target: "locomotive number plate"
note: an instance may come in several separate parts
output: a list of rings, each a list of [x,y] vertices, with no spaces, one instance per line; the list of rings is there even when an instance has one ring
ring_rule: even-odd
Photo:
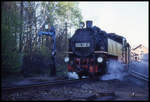
[[[90,47],[90,43],[75,43],[75,47]]]

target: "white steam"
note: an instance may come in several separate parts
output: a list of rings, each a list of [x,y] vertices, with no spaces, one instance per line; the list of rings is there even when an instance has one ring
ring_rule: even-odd
[[[144,75],[149,76],[148,66],[149,66],[148,62],[149,58],[148,60],[148,53],[147,55],[143,55],[143,56],[140,62],[137,62],[133,61],[129,64],[129,68],[124,67],[127,66],[121,62],[114,60],[112,60],[108,61],[107,65],[108,73],[102,76],[101,79],[102,80],[114,80],[112,79],[124,80],[124,79],[128,74],[129,76],[128,72],[129,70],[129,74],[131,70],[132,72],[132,70],[140,73]],[[68,77],[71,79],[79,79],[79,77],[77,73],[75,72],[68,72]],[[82,79],[84,77],[83,75]]]
[[[129,67],[128,70],[125,66],[127,65],[121,63],[121,62],[114,60],[112,60],[108,61],[107,65],[108,73],[101,77],[101,80],[110,80],[115,79],[122,80],[124,79],[126,75],[130,74],[131,71],[134,71],[142,74],[146,76],[149,76],[149,71],[147,70],[149,70],[148,66],[149,66],[148,62],[149,58],[148,60],[148,54],[144,54],[146,55],[143,55],[140,62],[136,61],[131,61],[130,65],[129,63]]]
[[[125,72],[125,64],[123,64],[120,62],[115,60],[111,60],[109,61],[108,61],[107,65],[108,73],[101,77],[101,80],[110,80],[114,79],[123,80],[124,76],[128,74]]]
[[[143,60],[141,61],[148,62],[148,54],[143,54],[141,59]]]
[[[149,72],[148,69],[149,71],[148,65],[149,67],[148,58],[148,54],[144,54],[141,59],[141,61],[132,61],[129,65],[129,72],[134,71],[142,74],[146,76],[149,76]]]
[[[69,79],[79,79],[79,77],[77,73],[75,72],[68,72],[68,75]]]

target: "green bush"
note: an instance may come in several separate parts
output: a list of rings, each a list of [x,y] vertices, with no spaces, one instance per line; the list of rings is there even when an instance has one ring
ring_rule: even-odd
[[[45,46],[41,46],[40,50],[39,48],[39,53],[43,56],[47,57],[51,57],[51,50],[47,49],[49,48]]]
[[[22,58],[21,54],[19,54],[16,52],[11,52],[3,54],[2,55],[2,69],[4,74],[11,73],[13,73],[20,72],[22,63]]]

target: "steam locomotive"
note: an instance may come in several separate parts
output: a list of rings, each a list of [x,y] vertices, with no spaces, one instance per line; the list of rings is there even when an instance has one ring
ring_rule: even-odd
[[[130,61],[130,47],[129,43],[127,43],[126,39],[122,36],[117,35],[114,33],[107,33],[96,26],[92,26],[93,21],[86,21],[86,26],[84,29],[84,22],[80,23],[80,28],[76,30],[74,35],[69,39],[69,51],[65,52],[69,55],[64,58],[65,63],[67,63],[67,66],[68,72],[75,72],[78,74],[79,78],[82,78],[82,76],[87,76],[91,77],[91,78],[100,76],[107,73],[107,61],[109,61],[111,59],[119,60],[126,64],[128,64]]]

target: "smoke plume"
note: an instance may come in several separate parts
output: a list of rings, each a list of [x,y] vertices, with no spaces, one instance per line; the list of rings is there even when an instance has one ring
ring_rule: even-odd
[[[107,62],[107,65],[108,73],[101,77],[101,80],[110,80],[114,79],[123,80],[124,76],[128,74],[125,72],[125,64],[123,64],[120,62],[115,60],[111,60]]]
[[[129,72],[134,71],[142,74],[146,76],[149,76],[149,72],[148,69],[149,71],[148,65],[149,67],[148,60],[148,54],[143,54],[143,55],[140,61],[131,61],[131,63],[129,65]]]

